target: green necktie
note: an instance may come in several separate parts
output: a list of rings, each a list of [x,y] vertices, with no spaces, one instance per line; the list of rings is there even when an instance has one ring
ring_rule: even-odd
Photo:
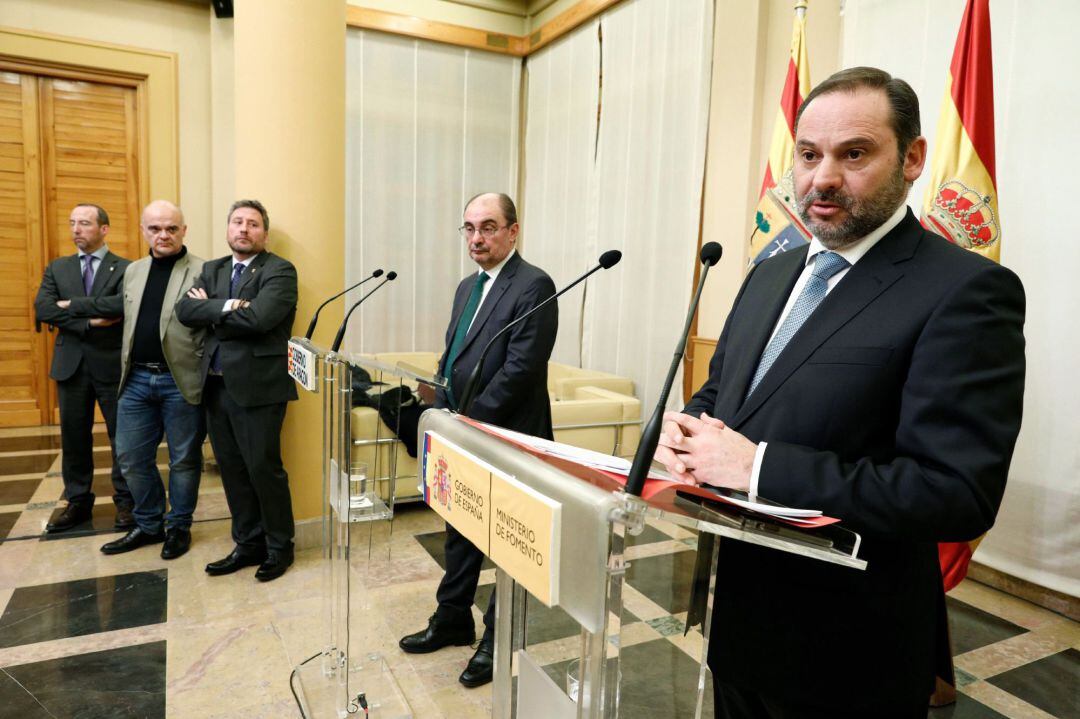
[[[470,294],[458,323],[448,351],[444,371],[444,377],[451,383],[453,365],[458,356],[481,301],[484,286],[489,277],[485,272],[480,272]],[[452,405],[457,406],[451,387],[448,383],[447,393]]]

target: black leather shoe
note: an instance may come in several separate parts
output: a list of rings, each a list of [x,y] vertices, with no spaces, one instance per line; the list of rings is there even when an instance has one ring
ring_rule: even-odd
[[[466,668],[460,676],[458,681],[467,687],[472,688],[481,686],[491,682],[493,675],[493,656],[494,652],[493,639],[486,637],[481,640],[475,653],[468,663]]]
[[[114,524],[114,528],[118,530],[127,530],[134,529],[137,525],[131,508],[117,507]]]
[[[100,551],[105,554],[112,555],[124,553],[151,544],[162,543],[165,539],[165,533],[150,534],[140,528],[136,527],[128,532],[124,537],[105,544],[101,547]]]
[[[266,557],[265,552],[247,553],[237,547],[226,557],[206,565],[205,571],[212,576],[226,575],[237,571],[245,567],[258,565],[265,561]]]
[[[271,551],[264,562],[262,562],[255,574],[255,578],[259,581],[264,582],[273,580],[283,575],[287,569],[294,562],[294,556],[292,552],[275,552]]]
[[[191,542],[191,535],[189,530],[185,528],[173,528],[167,530],[163,546],[160,555],[162,559],[168,560],[178,558],[184,554],[189,550]]]
[[[91,520],[93,504],[78,504],[68,503],[64,510],[57,518],[46,525],[46,531],[49,533],[56,533],[66,531]]]
[[[475,640],[475,630],[471,622],[467,625],[462,622],[452,622],[440,619],[437,614],[431,616],[425,630],[405,636],[399,640],[399,647],[407,653],[420,654],[429,653],[447,646],[466,646],[472,644]]]

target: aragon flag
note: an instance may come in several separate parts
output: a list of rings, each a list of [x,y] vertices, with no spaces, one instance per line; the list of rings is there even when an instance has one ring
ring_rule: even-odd
[[[809,243],[810,233],[798,219],[792,175],[795,115],[800,105],[811,89],[805,37],[805,16],[809,0],[796,0],[792,39],[786,77],[777,114],[767,163],[755,215],[755,229],[751,237],[750,257],[753,264],[780,253]]]
[[[968,0],[956,41],[937,129],[930,179],[923,206],[922,219],[924,226],[960,246],[999,262],[1001,233],[995,174],[994,114],[989,0]],[[939,556],[945,591],[952,590],[966,575],[971,558],[982,537],[969,542],[939,544]]]

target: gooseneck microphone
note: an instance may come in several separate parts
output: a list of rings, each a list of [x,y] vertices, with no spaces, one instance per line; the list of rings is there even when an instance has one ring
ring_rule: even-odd
[[[620,250],[609,250],[600,255],[597,265],[562,289],[533,307],[527,312],[509,323],[493,336],[484,348],[466,383],[459,405],[459,413],[467,416],[475,395],[478,389],[479,379],[486,355],[497,339],[516,325],[523,321],[546,305],[577,285],[599,270],[611,268],[621,260],[622,254]]]
[[[640,496],[658,444],[665,408],[675,376],[683,357],[693,318],[695,314],[709,269],[718,262],[722,255],[722,248],[719,243],[709,242],[701,248],[700,257],[703,267],[698,284],[690,305],[683,330],[678,343],[658,401],[651,418],[644,428],[626,481],[626,492],[632,495]]]
[[[370,280],[381,276],[383,273],[383,269],[376,269],[370,276],[332,296],[319,305],[310,321],[305,335],[305,339],[311,339],[315,330],[318,318],[321,311],[327,304]]]
[[[336,353],[342,343],[347,324],[352,313],[369,297],[385,284],[396,279],[397,274],[394,270],[386,274],[386,278],[358,300],[355,304],[353,304],[345,315],[331,347],[331,351]]]

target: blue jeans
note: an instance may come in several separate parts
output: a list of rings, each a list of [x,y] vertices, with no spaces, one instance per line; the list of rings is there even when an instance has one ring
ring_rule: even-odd
[[[116,449],[121,468],[134,498],[133,514],[137,524],[143,531],[154,534],[160,533],[163,527],[185,529],[190,527],[196,503],[202,468],[202,445],[206,433],[203,406],[189,404],[182,396],[169,372],[155,373],[141,367],[133,367],[119,397],[117,420]],[[164,435],[167,442],[169,454],[169,495],[170,510],[166,515],[166,498],[162,479],[156,463],[157,449]]]

